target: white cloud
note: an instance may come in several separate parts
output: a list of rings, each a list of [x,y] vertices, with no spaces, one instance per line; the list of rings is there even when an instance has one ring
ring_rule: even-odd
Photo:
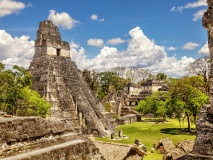
[[[161,62],[157,64],[153,64],[153,65],[146,68],[156,73],[164,73],[169,77],[179,77],[186,76],[188,75],[188,71],[186,71],[186,67],[191,63],[194,62],[195,59],[191,58],[193,57],[188,58],[184,56],[179,60],[175,59],[177,58],[173,56],[174,57],[165,57]]]
[[[117,48],[104,46],[96,57],[92,59],[87,59],[84,52],[79,51],[84,50],[77,45],[72,44],[72,46],[78,46],[78,48],[72,48],[71,57],[72,60],[75,61],[80,69],[93,69],[97,70],[102,71],[108,70],[114,67],[128,67],[133,66],[150,69],[153,72],[161,72],[166,74],[172,77],[179,77],[183,76],[187,74],[184,70],[186,66],[195,60],[192,58],[183,57],[182,59],[178,60],[174,57],[168,57],[165,51],[164,47],[156,45],[154,41],[145,36],[141,29],[138,27],[132,29],[128,34],[132,37],[129,41],[127,50],[123,51],[118,51]]]
[[[33,56],[34,52],[34,41],[30,41],[29,38],[31,37],[24,35],[23,35],[20,37],[11,37],[10,34],[6,33],[4,30],[0,30],[0,58],[1,62],[5,64],[7,68],[11,68],[14,64],[19,65],[26,67],[24,68],[28,68]]]
[[[64,29],[70,29],[74,27],[79,21],[73,19],[68,13],[64,12],[59,13],[54,10],[51,10],[49,11],[50,13],[48,17],[48,20],[51,20],[55,25],[59,27],[60,26]]]
[[[176,50],[176,48],[171,46],[172,47],[168,47],[167,50],[172,51]]]
[[[197,0],[197,2],[189,3],[185,4],[187,5],[176,7],[177,6],[173,6],[170,10],[171,11],[182,12],[183,9],[197,8],[198,7],[207,6],[207,0]]]
[[[204,13],[206,10],[207,9],[201,9],[203,10],[199,10],[194,14],[192,15],[194,16],[193,21],[197,21],[197,20],[202,18]]]
[[[91,17],[92,20],[98,20],[98,16],[96,14],[92,14]]]
[[[99,21],[101,22],[106,21],[102,18],[103,19],[98,19],[98,18],[97,14],[92,14],[90,18],[94,21]]]
[[[210,53],[208,45],[208,40],[205,45],[197,52],[206,56],[209,56],[210,54]]]
[[[124,51],[120,51],[116,49],[118,48],[104,46],[96,57],[92,59],[88,59],[85,52],[84,48],[77,44],[72,41],[70,43],[70,47],[71,59],[76,62],[77,66],[81,69],[93,69],[97,70],[102,71],[108,70],[114,67],[127,67],[134,66],[142,68],[150,69],[153,73],[162,72],[172,77],[180,77],[186,75],[185,68],[188,64],[195,60],[192,58],[183,57],[179,60],[174,57],[168,57],[165,51],[164,47],[156,45],[154,41],[145,36],[141,29],[137,27],[129,31],[131,38],[128,43],[128,48]],[[0,60],[7,65],[5,67],[10,67],[14,65],[20,65],[28,68],[32,59],[34,52],[34,41],[30,41],[28,36],[24,35],[20,37],[11,37],[11,35],[0,29]]]
[[[205,6],[207,6],[207,0],[198,0],[197,2],[189,3],[184,6],[184,8],[188,9],[189,8],[195,8]]]
[[[189,42],[187,43],[183,46],[184,51],[185,50],[193,50],[197,47],[201,45],[197,44],[199,43]]]
[[[0,17],[5,17],[3,16],[9,15],[11,14],[21,12],[19,11],[25,8],[25,4],[23,2],[19,2],[14,0],[0,0]]]
[[[117,45],[121,44],[125,42],[126,41],[120,38],[114,38],[109,40],[108,39],[107,43],[113,45]]]
[[[101,39],[90,39],[87,41],[87,45],[92,46],[98,47],[102,47],[104,43],[105,42]]]

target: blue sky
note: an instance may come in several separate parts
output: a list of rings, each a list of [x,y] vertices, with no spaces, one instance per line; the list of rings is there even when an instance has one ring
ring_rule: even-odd
[[[76,62],[80,69],[94,69],[102,71],[116,66],[125,67],[134,66],[151,70],[154,73],[162,72],[173,77],[180,77],[186,75],[185,67],[196,59],[209,54],[207,42],[207,31],[202,26],[202,17],[203,13],[207,8],[206,0],[110,0],[105,1],[101,0],[46,0],[42,1],[36,0],[0,0],[0,59],[8,68],[15,64],[21,65],[28,68],[34,52],[34,42],[39,24],[39,22],[48,19],[58,26],[63,40],[70,43],[71,51],[71,59]]]

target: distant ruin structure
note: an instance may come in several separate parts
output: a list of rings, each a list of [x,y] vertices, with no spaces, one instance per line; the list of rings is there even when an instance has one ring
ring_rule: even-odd
[[[77,67],[75,63],[71,61],[70,54],[70,47],[68,42],[62,41],[61,36],[59,32],[57,27],[49,20],[41,21],[37,33],[37,38],[35,42],[35,53],[32,61],[28,70],[32,73],[33,89],[38,91],[41,96],[49,102],[52,106],[50,110],[50,117],[56,119],[60,119],[68,123],[78,132],[88,133],[99,136],[109,136],[114,129],[114,122],[110,114],[106,114],[105,108],[99,103],[98,99],[94,96],[92,91],[85,82],[82,77],[81,72]]]
[[[213,0],[207,0],[208,6],[208,10],[204,13],[202,22],[203,26],[207,29],[208,33],[208,42],[210,53],[210,77],[209,75],[210,81],[210,104],[203,106],[200,111],[196,124],[196,138],[195,143],[193,149],[191,153],[179,159],[182,160],[213,160]]]
[[[122,118],[121,120],[125,122],[123,123],[130,123],[131,120],[131,122],[140,121],[141,119],[141,114],[136,111],[135,112],[135,108],[139,103],[140,101],[145,99],[145,97],[151,95],[152,93],[157,91],[166,92],[168,91],[168,87],[167,86],[163,81],[147,80],[139,86],[134,84],[129,84],[128,86],[124,87],[123,91],[112,91],[108,96],[104,98],[102,102],[104,103],[109,102],[112,107],[111,110],[115,115]],[[122,122],[119,122],[119,124],[122,124]]]

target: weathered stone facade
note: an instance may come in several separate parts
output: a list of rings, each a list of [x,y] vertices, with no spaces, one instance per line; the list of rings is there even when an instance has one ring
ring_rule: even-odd
[[[33,85],[33,89],[39,92],[41,96],[45,98],[52,105],[51,112],[51,118],[62,119],[69,123],[76,130],[81,130],[85,133],[90,133],[95,134],[99,136],[106,136],[111,134],[112,130],[114,130],[113,120],[107,120],[104,116],[105,112],[105,108],[101,105],[93,93],[84,80],[82,76],[80,71],[74,62],[72,62],[69,54],[70,50],[68,43],[61,40],[61,37],[57,27],[50,21],[46,20],[47,21],[40,22],[39,29],[37,33],[37,39],[35,43],[35,53],[29,69],[32,75]]]
[[[99,152],[94,143],[87,138],[77,133],[73,132],[73,128],[68,124],[60,120],[46,119],[39,117],[11,117],[9,118],[1,117],[1,111],[0,113],[0,159],[3,160],[51,160],[55,159],[60,160],[64,159],[71,160],[104,160],[103,156]]]
[[[196,138],[193,150],[191,153],[179,159],[182,160],[213,160],[213,105],[213,55],[213,0],[207,0],[208,6],[208,10],[204,13],[203,18],[203,26],[207,29],[208,33],[208,42],[210,53],[210,100],[210,104],[206,105],[202,107],[198,116],[198,119],[196,123]]]

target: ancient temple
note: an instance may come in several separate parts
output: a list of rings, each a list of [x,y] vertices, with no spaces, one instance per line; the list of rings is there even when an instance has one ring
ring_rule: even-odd
[[[33,89],[39,92],[41,96],[49,102],[50,102],[52,106],[50,110],[50,117],[56,119],[61,119],[70,124],[77,131],[81,131],[85,133],[95,134],[101,136],[106,136],[110,134],[114,129],[113,120],[109,120],[110,118],[109,114],[105,114],[105,109],[99,102],[95,96],[94,96],[92,91],[82,77],[81,72],[77,67],[75,63],[71,61],[70,54],[70,50],[69,43],[62,41],[61,36],[57,28],[50,20],[46,20],[40,23],[39,28],[37,32],[37,38],[35,42],[35,53],[32,61],[28,70],[32,73]],[[105,115],[108,115],[106,120]]]
[[[211,59],[210,65],[211,63],[210,72],[210,104],[203,106],[200,111],[196,124],[196,137],[194,146],[192,152],[185,156],[179,159],[182,160],[213,160],[213,0],[207,0],[208,6],[208,10],[204,13],[203,18],[203,26],[207,29],[208,33],[208,41],[210,53],[210,61]]]

